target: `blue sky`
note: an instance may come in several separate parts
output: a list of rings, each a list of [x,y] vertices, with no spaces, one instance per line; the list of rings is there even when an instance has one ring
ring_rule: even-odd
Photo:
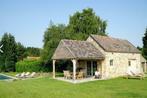
[[[0,37],[5,33],[3,32],[8,32],[14,35],[17,41],[21,42],[23,45],[27,46],[42,47],[43,43],[42,41],[44,32],[48,26],[51,19],[55,24],[62,23],[67,25],[69,20],[69,16],[76,12],[77,11],[82,11],[82,9],[90,7],[91,8],[95,11],[96,15],[100,16],[102,19],[107,20],[108,25],[107,30],[107,34],[108,32],[109,36],[125,39],[129,40],[132,43],[136,46],[142,46],[142,38],[144,34],[145,30],[147,26],[147,0],[0,0]]]

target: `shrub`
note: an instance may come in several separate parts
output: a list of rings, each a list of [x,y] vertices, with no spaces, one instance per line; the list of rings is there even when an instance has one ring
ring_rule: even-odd
[[[15,68],[16,68],[16,72],[33,72],[46,71],[46,68],[44,68],[43,63],[39,60],[25,60],[17,62]]]

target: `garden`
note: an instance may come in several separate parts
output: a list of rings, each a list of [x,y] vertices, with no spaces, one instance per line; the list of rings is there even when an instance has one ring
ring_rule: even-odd
[[[13,82],[0,81],[0,98],[147,98],[147,92],[146,94],[147,88],[147,78],[146,78],[143,80],[133,79],[129,79],[119,78],[108,80],[102,80],[84,83],[78,84],[73,84],[65,82],[52,79],[50,75],[49,77],[39,78],[24,80],[13,81]]]
[[[0,73],[15,77],[16,74],[24,72],[35,72],[41,74],[47,73],[47,75],[41,77],[25,79],[13,81],[0,81],[0,98],[147,98],[147,77],[143,80],[135,79],[125,79],[120,77],[118,78],[106,80],[99,80],[90,82],[75,84],[65,82],[53,79],[51,71],[52,71],[52,57],[61,39],[84,40],[86,40],[89,35],[94,34],[108,36],[106,29],[107,25],[107,21],[103,19],[96,15],[92,8],[86,8],[80,12],[78,11],[69,17],[69,22],[67,25],[63,24],[54,24],[51,22],[48,27],[44,33],[43,40],[43,48],[27,47],[23,46],[20,42],[16,42],[14,36],[7,32],[4,34],[0,40]],[[66,65],[70,65],[70,63],[66,61],[57,62],[56,70],[60,76],[64,75],[58,72],[63,72],[63,69],[65,69]],[[144,46],[142,48],[138,47],[138,48],[142,53],[145,58],[147,58],[147,29],[146,30],[145,35],[143,39]]]

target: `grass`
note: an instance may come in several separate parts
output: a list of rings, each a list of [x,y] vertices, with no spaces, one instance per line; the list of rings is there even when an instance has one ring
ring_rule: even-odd
[[[143,80],[133,79],[128,79],[118,78],[109,80],[95,81],[86,83],[78,84],[73,84],[61,81],[55,80],[51,78],[47,77],[43,78],[33,79],[24,80],[20,80],[12,82],[0,81],[0,98],[147,98],[147,78]]]

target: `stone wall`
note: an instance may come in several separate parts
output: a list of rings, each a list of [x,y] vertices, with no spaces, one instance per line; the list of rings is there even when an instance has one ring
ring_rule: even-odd
[[[102,69],[102,78],[111,78],[125,75],[127,71],[128,66],[128,62],[130,61],[132,62],[131,66],[133,66],[139,69],[140,71],[142,67],[141,68],[141,63],[140,59],[141,55],[136,53],[124,53],[108,52],[104,51],[102,47],[97,44],[90,36],[87,40],[89,42],[90,42],[97,48],[105,55],[105,59],[101,61]],[[111,67],[110,64],[110,60],[113,60],[113,64]]]
[[[106,71],[104,71],[106,79],[107,78],[116,77],[125,75],[127,71],[129,64],[129,60],[131,64],[130,66],[132,66],[138,69],[139,70],[141,70],[140,55],[141,54],[131,53],[118,53],[106,52],[106,53],[105,57],[106,56],[105,60],[106,68],[104,70]],[[113,65],[110,65],[110,60],[113,60]]]

